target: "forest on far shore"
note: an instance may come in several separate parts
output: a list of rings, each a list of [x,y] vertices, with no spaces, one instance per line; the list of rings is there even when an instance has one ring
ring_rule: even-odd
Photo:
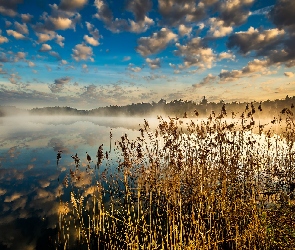
[[[293,109],[295,102],[295,96],[291,97],[287,96],[283,99],[269,100],[261,102],[235,102],[227,103],[222,100],[219,102],[208,102],[205,96],[199,102],[183,100],[181,99],[168,102],[162,98],[159,102],[145,103],[133,103],[129,105],[122,106],[114,105],[96,108],[91,110],[79,110],[75,108],[67,107],[60,107],[58,106],[52,107],[34,108],[30,110],[25,110],[10,106],[0,106],[0,116],[8,116],[21,114],[42,115],[77,115],[100,116],[141,116],[143,117],[159,115],[168,115],[174,117],[187,118],[199,116],[202,117],[206,117],[213,113],[218,114],[222,109],[226,110],[227,114],[234,116],[237,114],[248,113],[246,112],[258,113],[261,118],[264,116],[277,115],[285,108]]]

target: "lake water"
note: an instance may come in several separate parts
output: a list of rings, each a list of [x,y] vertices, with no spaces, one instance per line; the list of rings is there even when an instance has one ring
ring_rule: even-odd
[[[63,179],[70,168],[74,169],[74,161],[71,156],[77,154],[80,159],[81,168],[87,168],[86,151],[91,156],[93,161],[90,165],[94,168],[98,147],[103,144],[103,150],[113,156],[114,142],[127,132],[130,139],[140,135],[139,128],[139,123],[143,124],[143,118],[117,118],[69,117],[33,117],[15,117],[0,118],[0,242],[0,249],[54,249],[57,232],[58,216],[58,211],[63,190]],[[57,166],[57,152],[62,150],[61,157]],[[110,131],[112,135],[112,142],[110,138]],[[88,181],[85,175],[84,182]]]
[[[131,140],[140,136],[139,128],[144,124],[144,118],[108,117],[64,117],[28,116],[24,117],[17,116],[0,118],[0,249],[56,249],[58,242],[59,232],[57,228],[61,227],[59,215],[64,208],[64,203],[70,200],[70,189],[65,188],[69,171],[75,171],[75,177],[80,177],[72,183],[76,188],[80,188],[85,196],[93,183],[93,176],[103,173],[106,168],[116,169],[121,156],[119,150],[115,150],[117,141],[126,134]],[[257,154],[263,156],[259,151],[267,151],[266,136],[255,136],[257,147]],[[109,160],[105,160],[98,170],[96,167],[96,156],[98,149],[103,144],[103,154],[108,154]],[[75,163],[71,156],[76,154],[80,157],[80,170],[75,169]],[[281,147],[281,152],[286,152],[287,148],[283,140],[279,146],[274,140],[271,147]],[[152,129],[158,124],[157,118],[147,118]],[[91,156],[93,161],[87,162],[86,152]],[[61,158],[57,163],[57,154],[61,150]],[[184,125],[190,119],[184,119]],[[250,131],[245,138],[251,136]]]

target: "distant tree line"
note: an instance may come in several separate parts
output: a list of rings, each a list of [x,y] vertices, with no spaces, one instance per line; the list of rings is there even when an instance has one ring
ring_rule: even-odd
[[[222,100],[218,102],[208,102],[205,96],[198,103],[194,101],[189,101],[180,99],[169,102],[163,99],[157,102],[147,103],[142,102],[123,106],[113,105],[98,108],[90,110],[79,110],[75,108],[67,107],[60,107],[58,106],[54,107],[34,108],[28,111],[30,115],[77,115],[100,116],[148,116],[163,115],[176,116],[181,118],[184,117],[209,116],[211,114],[218,114],[223,109],[229,115],[246,113],[250,110],[256,112],[257,116],[269,115],[273,114],[276,115],[284,108],[293,108],[295,103],[295,96],[291,97],[288,96],[284,99],[269,100],[262,102],[236,102],[226,103]],[[0,116],[12,115],[17,114],[24,113],[24,110],[18,109],[14,107],[8,107],[0,106]]]
[[[208,102],[205,97],[198,103],[194,101],[190,101],[179,99],[168,102],[162,98],[159,102],[145,103],[139,103],[122,106],[115,105],[113,106],[101,107],[94,109],[88,111],[87,115],[102,116],[138,116],[161,115],[165,115],[181,117],[196,117],[196,115],[201,116],[208,116],[213,113],[218,114],[223,108],[227,113],[229,115],[236,114],[240,114],[254,111],[257,116],[269,115],[271,114],[278,115],[284,107],[290,108],[294,106],[295,102],[295,96],[292,97],[286,96],[286,98],[281,100],[278,99],[274,100],[269,100],[262,102],[236,102],[226,103],[222,100],[218,102]]]
[[[33,115],[73,115],[71,116],[78,115],[88,115],[89,111],[87,110],[79,110],[75,108],[67,107],[62,107],[56,106],[54,107],[35,108],[34,108],[29,111],[30,114]]]

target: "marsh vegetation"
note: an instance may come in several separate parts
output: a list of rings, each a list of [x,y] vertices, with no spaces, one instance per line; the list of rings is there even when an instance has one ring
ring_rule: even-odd
[[[219,113],[214,112],[206,119],[170,118],[158,117],[158,124],[156,128],[150,128],[149,122],[145,120],[139,129],[137,138],[130,139],[126,133],[118,140],[114,140],[110,131],[110,145],[99,145],[95,161],[83,162],[78,155],[72,155],[73,162],[68,173],[62,181],[63,187],[60,192],[59,220],[57,245],[61,248],[84,249],[295,249],[294,213],[295,209],[294,194],[295,185],[294,154],[295,131],[292,108],[284,108],[278,117],[270,120],[254,120],[257,113],[262,111],[262,107],[247,106],[243,113],[228,113],[224,105]]]

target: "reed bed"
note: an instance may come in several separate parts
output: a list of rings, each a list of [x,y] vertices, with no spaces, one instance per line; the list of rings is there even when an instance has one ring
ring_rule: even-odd
[[[294,200],[295,178],[294,159],[295,149],[294,145],[295,135],[293,115],[292,110],[287,108],[281,111],[281,116],[266,123],[255,121],[255,110],[247,110],[243,113],[228,116],[224,106],[219,114],[212,113],[207,119],[171,118],[158,117],[159,122],[156,129],[151,129],[146,119],[136,139],[130,140],[127,134],[123,135],[120,140],[114,142],[110,133],[110,142],[115,145],[113,150],[105,151],[102,144],[98,149],[96,164],[89,162],[86,166],[82,166],[80,159],[75,155],[72,168],[64,180],[63,197],[67,202],[60,202],[57,247],[59,249],[206,249],[295,249],[295,205]]]

